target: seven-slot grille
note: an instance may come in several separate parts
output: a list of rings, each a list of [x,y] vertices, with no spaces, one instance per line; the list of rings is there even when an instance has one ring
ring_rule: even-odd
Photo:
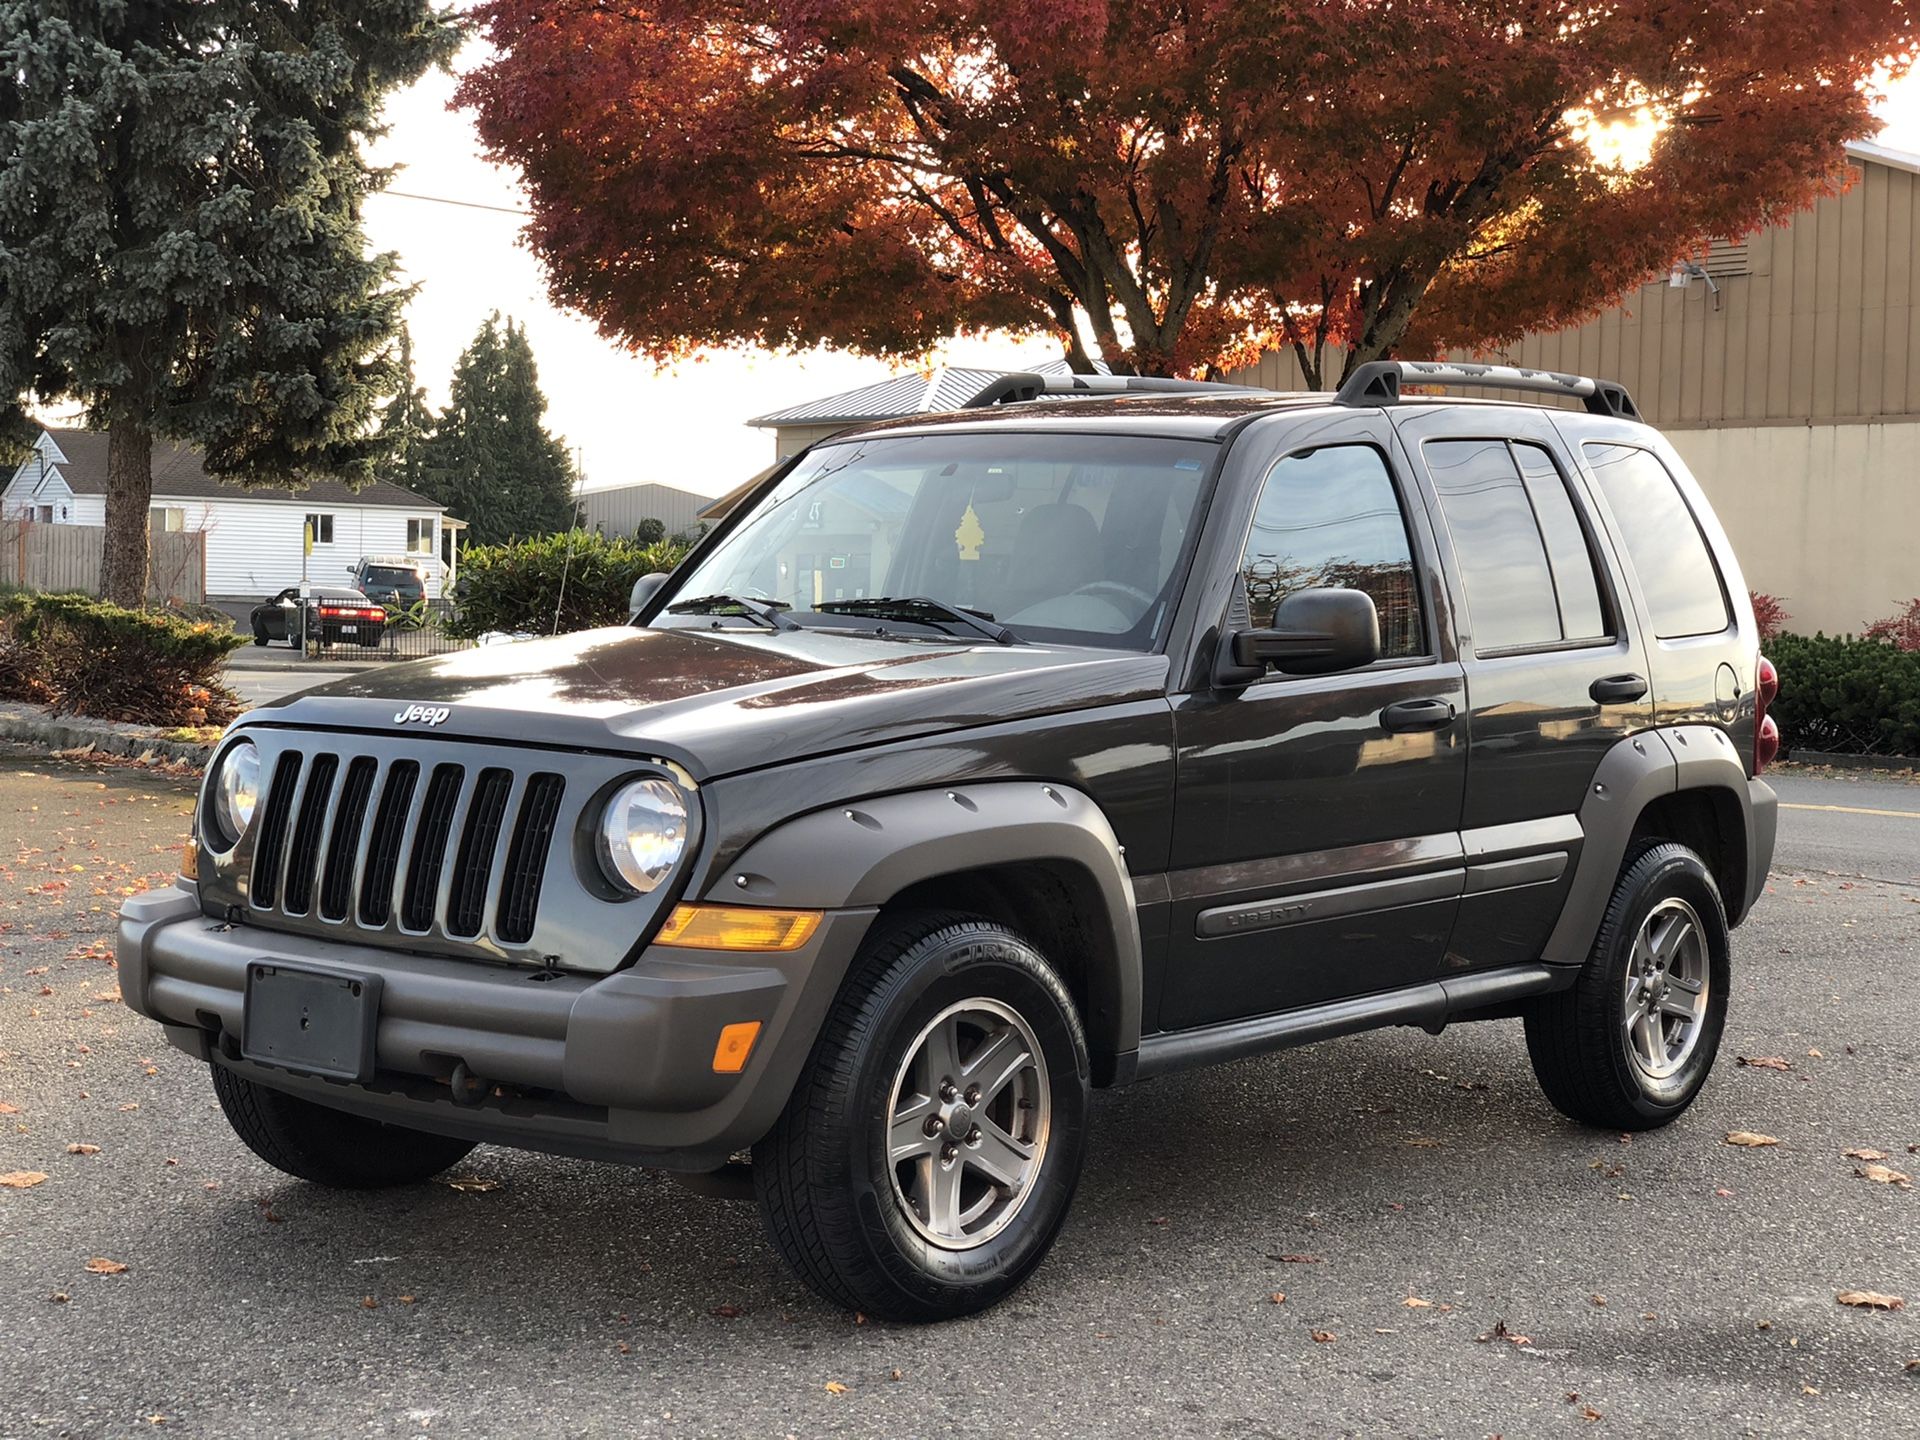
[[[252,852],[251,901],[255,908],[329,922],[470,941],[487,935],[503,946],[525,945],[533,935],[541,885],[553,841],[565,783],[561,774],[539,771],[519,775],[507,768],[397,759],[383,764],[372,757],[285,751],[274,764]]]

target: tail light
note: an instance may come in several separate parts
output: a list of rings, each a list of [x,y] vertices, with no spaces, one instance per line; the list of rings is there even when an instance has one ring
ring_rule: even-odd
[[[1777,723],[1769,712],[1779,690],[1779,679],[1776,668],[1770,660],[1763,656],[1759,659],[1756,676],[1755,709],[1754,774],[1759,774],[1776,759],[1780,749],[1781,737]]]

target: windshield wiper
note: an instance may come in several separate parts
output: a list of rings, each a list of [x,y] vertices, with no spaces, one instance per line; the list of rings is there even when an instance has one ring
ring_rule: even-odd
[[[763,600],[727,594],[710,594],[676,602],[666,607],[669,614],[713,614],[728,610],[738,610],[746,617],[764,624],[772,631],[796,631],[804,628],[780,612],[793,608],[787,601]]]
[[[961,625],[1001,645],[1015,644],[1019,638],[1011,629],[994,621],[991,615],[966,609],[926,596],[904,597],[868,597],[815,604],[813,608],[820,613],[836,613],[911,621],[943,622]]]

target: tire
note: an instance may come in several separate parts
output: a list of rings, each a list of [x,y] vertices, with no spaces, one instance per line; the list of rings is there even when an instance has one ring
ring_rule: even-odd
[[[269,643],[264,626],[256,620],[252,625],[252,639],[255,646],[264,647]]]
[[[285,1173],[324,1186],[348,1189],[384,1188],[421,1182],[455,1164],[474,1148],[474,1142],[384,1124],[341,1112],[260,1085],[216,1063],[212,1068],[214,1089],[222,1110],[236,1134],[258,1157]]]
[[[862,947],[780,1121],[752,1151],[755,1189],[771,1240],[795,1271],[821,1296],[846,1308],[891,1321],[935,1321],[982,1311],[1018,1287],[1046,1255],[1066,1215],[1084,1160],[1090,1088],[1085,1038],[1079,1014],[1058,975],[1028,942],[1004,926],[979,918],[948,914],[884,919]],[[890,1165],[888,1137],[897,1099],[900,1143],[926,1146],[920,1155]],[[1015,1184],[995,1184],[987,1175],[995,1167]],[[935,1075],[958,1082],[944,1098]],[[976,1080],[965,1069],[995,1059]],[[1010,1133],[1026,1146],[1001,1143]]]
[[[1538,999],[1525,1015],[1525,1031],[1533,1069],[1549,1100],[1566,1116],[1593,1126],[1632,1132],[1669,1124],[1693,1102],[1711,1070],[1724,1030],[1730,980],[1729,933],[1721,897],[1710,871],[1693,851],[1676,843],[1658,841],[1630,855],[1621,872],[1592,949],[1573,987]]]

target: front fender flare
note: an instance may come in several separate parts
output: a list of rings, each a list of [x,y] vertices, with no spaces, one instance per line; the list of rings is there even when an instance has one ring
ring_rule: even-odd
[[[709,885],[704,901],[827,910],[879,907],[911,885],[951,874],[1022,863],[1063,862],[1086,871],[1099,898],[1096,914],[1084,917],[1095,951],[1087,978],[1088,1039],[1103,1071],[1125,1077],[1138,1046],[1141,1022],[1142,958],[1133,887],[1120,844],[1104,814],[1090,796],[1064,785],[1032,781],[996,781],[864,799],[786,821],[752,843]]]

